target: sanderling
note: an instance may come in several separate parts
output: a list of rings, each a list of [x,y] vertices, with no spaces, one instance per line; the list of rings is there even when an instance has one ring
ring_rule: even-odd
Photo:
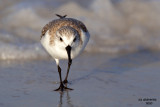
[[[55,59],[57,66],[59,74],[60,81],[60,85],[58,89],[54,90],[56,91],[73,90],[70,88],[66,88],[68,87],[63,85],[69,82],[67,80],[71,64],[72,64],[72,59],[78,56],[84,49],[89,41],[90,35],[86,27],[81,21],[71,18],[66,18],[67,15],[62,16],[57,14],[56,14],[59,18],[52,21],[45,25],[42,30],[41,41],[41,42],[43,46],[50,55]],[[61,73],[61,69],[59,65],[59,61],[62,59],[68,59],[68,67],[66,76],[63,82],[62,81]]]

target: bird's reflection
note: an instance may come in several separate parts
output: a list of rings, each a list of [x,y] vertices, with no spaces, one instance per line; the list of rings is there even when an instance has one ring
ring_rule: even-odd
[[[68,91],[67,92],[67,103],[69,107],[73,107],[73,105],[71,101],[71,98]]]
[[[59,92],[60,94],[60,98],[58,107],[62,107],[63,101],[62,100],[64,92]]]
[[[61,92],[59,92],[60,96],[59,103],[58,107],[62,107],[65,106],[70,107],[74,107],[74,105],[72,103],[71,98],[69,94],[70,91],[68,89],[67,91]]]

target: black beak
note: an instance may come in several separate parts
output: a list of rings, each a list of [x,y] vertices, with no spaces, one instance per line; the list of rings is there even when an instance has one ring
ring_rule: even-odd
[[[72,63],[71,54],[71,49],[72,49],[70,45],[69,45],[64,49],[66,49],[68,56],[69,63]]]

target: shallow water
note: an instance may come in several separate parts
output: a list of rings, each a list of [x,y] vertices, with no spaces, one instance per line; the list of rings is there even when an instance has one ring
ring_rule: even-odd
[[[116,55],[98,54],[90,54],[84,53],[79,57],[73,61],[73,65],[71,66],[71,70],[69,76],[69,82],[68,87],[72,88],[75,90],[61,93],[53,91],[54,89],[58,88],[59,84],[59,79],[57,69],[54,60],[44,60],[22,61],[1,61],[0,64],[0,107],[57,107],[116,107],[144,107],[148,106],[145,101],[143,102],[137,101],[141,98],[155,98],[158,100],[152,102],[152,107],[158,107],[160,104],[159,100],[160,98],[160,84],[159,86],[160,77],[159,79],[160,73],[159,71],[160,67],[160,52],[152,52],[143,50],[143,51],[127,54]],[[61,61],[62,73],[64,78],[66,73],[67,61]]]

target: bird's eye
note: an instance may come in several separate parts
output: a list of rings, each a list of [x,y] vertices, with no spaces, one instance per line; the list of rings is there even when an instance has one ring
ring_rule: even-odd
[[[76,40],[76,38],[74,38],[73,42],[77,41]]]
[[[60,40],[62,43],[63,40],[60,36]]]

